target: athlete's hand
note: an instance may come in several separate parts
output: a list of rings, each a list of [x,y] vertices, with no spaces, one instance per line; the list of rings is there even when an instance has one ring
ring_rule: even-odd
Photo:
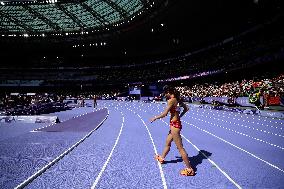
[[[156,119],[156,117],[154,117],[150,119],[150,121],[151,123],[155,121]]]

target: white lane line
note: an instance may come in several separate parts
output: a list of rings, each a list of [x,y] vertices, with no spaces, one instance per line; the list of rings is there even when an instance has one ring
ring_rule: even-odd
[[[141,116],[135,112],[130,109],[126,108],[135,114],[140,118],[147,130],[153,146],[155,154],[158,154],[157,149],[155,145],[154,141],[150,132],[147,126]],[[162,171],[162,167],[160,163],[158,161],[157,163],[159,167],[161,177],[163,185],[163,188],[166,189],[167,189],[167,186],[163,170]]]
[[[226,143],[246,153],[263,162],[276,169],[284,173],[284,170],[275,165],[272,165],[274,164],[268,162],[253,154],[252,153],[245,150],[227,141],[226,140],[211,133],[210,132],[200,128],[192,124],[185,121],[182,122],[184,122],[195,127],[196,128],[213,136]]]
[[[107,159],[98,175],[95,180],[95,181],[92,186],[91,189],[94,189],[98,183],[100,179],[108,164],[110,160],[115,148],[117,145],[121,134],[124,126],[124,116],[122,112],[121,111],[122,117],[122,125],[120,129],[120,131],[113,147]]]
[[[274,133],[269,131],[264,130],[252,127],[237,123],[232,123],[230,120],[229,123],[241,127],[250,128],[248,129],[256,130],[260,132],[273,135],[278,136],[284,138],[284,136],[279,134]],[[205,115],[195,114],[197,113],[191,113],[194,115],[200,116],[208,118],[212,120],[212,119],[217,120],[228,123],[228,121],[214,117],[209,116]],[[253,122],[252,122],[253,124],[255,123]],[[276,126],[275,128],[277,128]]]
[[[41,169],[24,181],[14,188],[15,189],[21,189],[28,185],[30,183],[35,179],[42,174],[48,169],[52,166],[57,162],[63,158],[63,157],[69,153],[76,147],[80,144],[87,138],[95,131],[101,126],[108,117],[109,115],[109,110],[105,118],[100,122],[98,126],[91,131],[79,141],[64,152],[49,163],[46,165]]]
[[[218,125],[214,123],[212,123],[208,121],[201,119],[191,116],[188,116],[196,120],[202,121],[209,124],[214,125],[216,126],[224,129],[238,134],[244,136],[255,140],[261,142],[265,143],[274,147],[278,148],[282,150],[284,150],[284,147],[271,143],[255,137],[253,137],[247,134],[240,132],[237,131],[223,126]]]
[[[261,121],[259,124],[266,127],[269,127],[278,129],[278,127],[277,126],[269,125],[265,123],[264,124],[261,122],[266,122],[266,118],[261,117],[263,118],[259,119],[251,118],[256,121],[256,120]],[[245,120],[245,116],[241,115],[240,115],[237,117],[242,119],[238,119],[239,121],[251,123],[250,122],[249,120]],[[201,112],[203,111],[199,111],[204,114],[208,114],[213,115],[211,114],[218,116],[216,117],[220,117],[222,116],[218,115],[218,113],[214,114],[211,110],[209,113],[204,112],[206,111]],[[280,128],[282,131],[282,129],[281,125],[277,125],[279,126],[279,130]],[[198,111],[197,111],[198,113],[200,112]],[[237,116],[236,114],[235,116]],[[280,124],[282,124],[281,122]]]
[[[191,125],[196,128],[211,135],[212,136],[213,136],[218,139],[236,148],[246,153],[259,160],[276,169],[284,173],[284,170],[275,165],[272,165],[274,164],[267,162],[269,161],[266,161],[255,155],[250,152],[247,151],[229,142],[224,139],[213,134],[206,130],[200,128],[192,124],[185,121],[182,122],[186,122],[184,123]],[[146,112],[145,110],[144,112]]]
[[[199,152],[212,164],[228,179],[229,180],[238,188],[241,189],[241,186],[234,181],[228,174],[224,171],[213,161],[209,158],[201,151],[200,150],[198,147],[191,142],[185,137],[182,134],[181,136],[188,142]]]
[[[194,127],[214,137],[234,147],[246,153],[259,160],[278,170],[282,172],[283,174],[284,172],[284,170],[275,165],[272,165],[274,164],[268,162],[253,154],[252,153],[245,150],[240,147],[237,146],[229,142],[224,139],[213,134],[206,130],[200,128],[196,126],[185,121],[184,122],[186,123],[193,126]]]
[[[207,159],[208,159],[208,161],[216,167],[224,176],[234,184],[237,188],[241,189],[241,186],[236,183],[228,174],[224,171],[213,161],[209,158],[201,151],[200,150],[198,147],[191,142],[185,137],[181,134],[182,137],[188,142],[199,152]],[[163,119],[162,121],[167,125],[168,125]]]
[[[280,121],[284,121],[280,118],[272,117],[265,116],[261,116],[253,114],[250,114],[242,113],[239,112],[237,113],[240,117],[249,119],[249,117],[252,117],[252,119],[262,118],[263,120],[261,121],[270,122],[271,124],[271,121],[265,119],[267,119],[278,120],[274,122],[276,123],[280,123],[281,125],[284,124]],[[236,116],[234,112],[221,112],[224,110],[216,110],[215,108],[214,112],[215,111],[219,114],[223,114],[228,113],[226,114],[231,114],[231,116]],[[212,112],[212,110],[210,109],[203,109],[204,114],[207,110],[208,111]],[[202,111],[201,108],[200,111]],[[245,121],[245,119],[242,120]],[[280,128],[281,130],[283,129],[281,128]],[[218,114],[217,116],[219,116]],[[277,122],[278,121],[280,122]]]
[[[218,113],[215,114],[213,111],[208,112],[208,113],[203,111],[199,111],[197,109],[198,116],[199,114],[199,112],[202,112],[200,113],[205,114],[217,117],[226,117],[224,116],[218,115]],[[237,118],[238,122],[242,122],[241,121],[243,122],[254,123],[254,120],[253,122],[254,118],[252,118],[253,120],[249,121],[250,120],[245,120],[242,115],[238,117],[241,117],[241,119]],[[270,125],[266,124],[266,125],[262,123],[257,122],[255,123],[266,127],[274,128],[278,130],[278,128],[277,126]],[[264,121],[264,119],[257,119],[260,121]],[[227,118],[231,119],[230,118],[230,117],[227,116]],[[280,126],[279,129],[281,129],[282,131],[282,129]],[[236,118],[232,118],[235,119],[236,121]],[[237,116],[236,114],[235,116]]]

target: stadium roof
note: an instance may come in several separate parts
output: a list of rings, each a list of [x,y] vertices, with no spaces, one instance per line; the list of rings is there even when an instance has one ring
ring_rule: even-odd
[[[39,34],[44,35],[47,33],[61,34],[64,32],[66,35],[79,32],[91,32],[103,30],[109,30],[110,28],[117,27],[132,20],[137,16],[138,16],[149,9],[154,5],[154,2],[150,2],[146,0],[74,0],[67,1],[53,0],[47,0],[43,1],[0,1],[0,34],[19,35],[25,36]]]
[[[196,1],[190,0],[65,0],[12,1],[8,0],[0,0],[0,66],[7,66],[14,67],[18,64],[22,66],[39,64],[60,66],[64,63],[75,62],[79,67],[82,63],[91,64],[103,64],[108,61],[112,64],[128,64],[138,60],[155,60],[161,57],[167,58],[185,52],[197,51],[213,44],[224,41],[254,28],[263,28],[257,26],[265,25],[267,29],[271,28],[266,22],[278,19],[278,23],[283,21],[283,0],[200,0]]]

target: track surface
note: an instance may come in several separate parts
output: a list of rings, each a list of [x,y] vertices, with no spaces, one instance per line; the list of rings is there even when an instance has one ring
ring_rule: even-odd
[[[156,104],[132,102],[98,101],[98,108],[107,108],[109,115],[102,125],[80,144],[42,174],[37,177],[24,188],[141,188],[248,188],[284,188],[284,120],[206,109],[192,108],[182,119],[183,127],[182,131],[183,143],[192,164],[197,174],[193,177],[184,177],[179,175],[179,171],[185,167],[174,142],[166,159],[166,164],[161,165],[153,159],[155,153],[161,153],[169,130],[169,117],[150,123],[149,118],[162,112],[166,104]],[[9,141],[17,137],[1,138],[0,153],[0,188],[14,188],[53,159],[37,162],[37,166],[31,165],[26,165],[22,154],[28,154],[36,149],[32,145],[24,151],[17,148],[17,156],[13,158]],[[54,128],[46,128],[44,133],[48,133],[49,145],[54,145],[54,150],[58,152],[83,138],[80,134],[88,131],[84,129],[93,123],[99,124],[91,117],[80,117],[68,122],[68,131],[54,132]],[[26,134],[19,135],[23,143],[40,138],[44,139],[41,131],[25,138]],[[4,157],[20,159],[22,162],[13,167],[9,167],[10,160]],[[24,171],[28,166],[31,170],[19,176],[11,174],[16,168]],[[61,137],[65,137],[69,138],[61,145],[56,145]],[[34,163],[42,157],[33,157]],[[39,142],[39,145],[48,145]],[[3,170],[9,177],[3,174]]]

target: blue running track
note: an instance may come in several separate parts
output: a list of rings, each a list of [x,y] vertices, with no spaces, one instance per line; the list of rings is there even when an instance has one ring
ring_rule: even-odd
[[[0,189],[19,188],[38,189],[45,188],[60,189],[112,188],[208,188],[227,189],[233,188],[262,189],[267,188],[284,189],[284,120],[237,113],[191,107],[189,112],[182,119],[183,128],[181,132],[184,146],[189,156],[192,166],[196,171],[196,175],[192,177],[186,177],[179,175],[179,171],[185,167],[174,142],[163,166],[154,159],[154,155],[162,152],[169,129],[169,117],[150,123],[150,118],[161,113],[167,105],[155,103],[127,102],[107,101],[98,101],[98,109],[88,108],[78,108],[65,112],[53,113],[63,121],[56,125],[38,124],[15,124],[11,125],[0,123]]]

